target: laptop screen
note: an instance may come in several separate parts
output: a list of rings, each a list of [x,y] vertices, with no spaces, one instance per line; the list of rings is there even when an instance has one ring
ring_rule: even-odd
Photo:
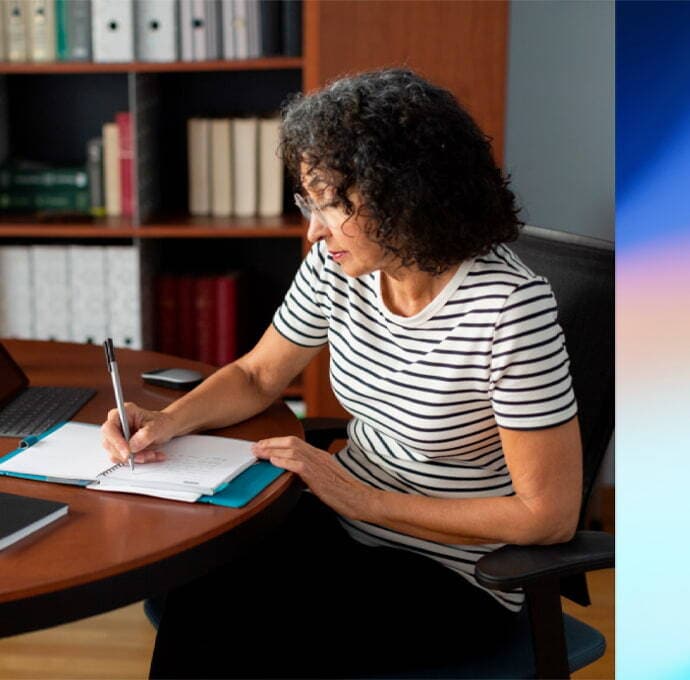
[[[28,386],[29,381],[27,376],[12,358],[4,346],[0,342],[0,406],[4,406],[9,401],[19,392],[24,388]]]

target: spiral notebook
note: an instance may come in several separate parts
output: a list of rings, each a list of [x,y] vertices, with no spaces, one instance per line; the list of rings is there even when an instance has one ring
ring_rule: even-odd
[[[187,435],[175,438],[160,448],[166,455],[166,461],[136,465],[132,472],[127,465],[113,465],[101,444],[100,427],[91,424],[71,422],[55,427],[38,437],[29,437],[23,440],[21,447],[0,461],[0,473],[45,481],[78,484],[95,490],[136,493],[192,502],[219,495],[218,504],[239,507],[235,503],[222,501],[229,496],[223,492],[230,482],[252,467],[259,467],[248,476],[253,480],[250,491],[257,492],[281,473],[278,468],[262,466],[251,452],[251,441],[206,435]]]

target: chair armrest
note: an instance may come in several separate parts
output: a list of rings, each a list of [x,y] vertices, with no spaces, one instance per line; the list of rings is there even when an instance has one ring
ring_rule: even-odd
[[[349,420],[342,418],[335,418],[318,417],[314,418],[305,418],[301,421],[305,434],[306,441],[313,446],[322,449],[327,449],[334,440],[347,438],[347,427]]]
[[[521,587],[528,587],[545,578],[561,578],[614,566],[614,536],[608,533],[596,531],[578,531],[573,539],[566,543],[542,546],[538,545],[530,546],[507,545],[481,558],[475,566],[475,577],[480,584],[492,590],[511,591]]]

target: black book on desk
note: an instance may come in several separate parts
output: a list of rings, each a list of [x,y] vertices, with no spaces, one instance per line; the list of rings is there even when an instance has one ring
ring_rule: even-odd
[[[5,493],[0,493],[0,550],[7,547],[67,514],[69,506],[65,503],[37,498]]]

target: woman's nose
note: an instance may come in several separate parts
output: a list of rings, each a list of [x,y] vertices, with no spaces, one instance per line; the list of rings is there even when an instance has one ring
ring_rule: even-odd
[[[316,212],[312,212],[310,218],[307,234],[308,239],[312,244],[325,238],[328,233],[328,227],[319,218]]]

